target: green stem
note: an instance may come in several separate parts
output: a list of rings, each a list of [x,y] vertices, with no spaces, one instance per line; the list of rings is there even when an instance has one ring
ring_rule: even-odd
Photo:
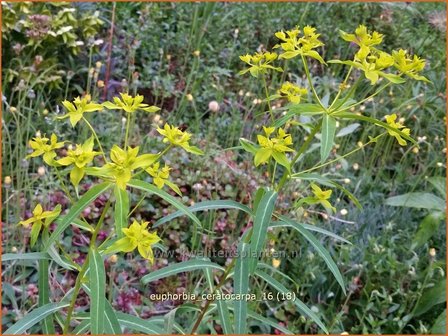
[[[322,123],[322,118],[317,125],[316,125],[308,136],[306,140],[299,149],[295,156],[294,157],[291,162],[291,169],[293,166],[299,158],[307,149],[308,148],[317,132],[321,129]],[[277,192],[283,187],[287,180],[288,176],[288,172],[286,171],[285,171],[276,189]]]
[[[130,125],[130,115],[127,115],[126,118],[126,125],[125,136],[124,149],[126,150],[128,142],[129,131]]]
[[[270,115],[271,117],[271,121],[274,123],[275,120],[274,117],[270,102],[269,97],[269,95],[267,87],[266,79],[263,75],[262,77],[263,79],[263,83],[265,91],[266,98],[269,110]]]
[[[105,155],[105,153],[102,147],[101,143],[98,138],[97,134],[93,127],[88,120],[84,117],[83,118],[84,121],[90,129],[98,145],[102,155],[105,162],[106,163],[107,163],[107,159]]]
[[[70,323],[76,301],[78,295],[82,284],[82,280],[88,268],[89,262],[89,256],[87,255],[86,259],[76,279],[75,286],[67,313],[67,315],[63,330],[63,334],[67,334],[69,329]],[[92,235],[90,242],[90,248],[95,246],[96,239],[104,221],[105,216],[110,206],[110,200],[108,200],[99,219],[96,227]]]
[[[311,76],[309,70],[306,59],[305,58],[302,54],[301,56],[303,64],[307,79],[308,79],[309,85],[312,91],[314,97],[317,103],[321,106],[323,110],[327,112],[327,110],[324,106],[319,98],[312,82]]]
[[[353,66],[351,66],[343,82],[340,84],[338,92],[332,103],[329,108],[330,111],[334,105],[337,101],[340,95],[345,87],[351,73],[353,69]]]
[[[386,132],[385,132],[374,138],[368,142],[349,152],[335,159],[331,160],[327,162],[314,167],[308,169],[297,173],[293,175],[299,175],[305,173],[307,173],[326,166],[341,160],[342,159],[346,157],[351,155],[367,146],[372,143],[377,142],[379,138],[380,138],[386,134]]]

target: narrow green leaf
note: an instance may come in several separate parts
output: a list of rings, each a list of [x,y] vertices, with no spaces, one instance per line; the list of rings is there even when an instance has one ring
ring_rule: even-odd
[[[123,237],[122,229],[126,228],[128,227],[128,223],[127,219],[129,211],[129,197],[127,191],[120,188],[116,185],[114,189],[115,200],[116,199],[114,212],[115,228],[116,233],[119,238]]]
[[[276,199],[278,195],[275,191],[267,190],[260,201],[256,211],[254,220],[253,229],[253,233],[251,238],[250,249],[251,253],[250,270],[251,275],[254,272],[259,258],[258,259],[259,254],[263,251],[266,239],[267,229],[271,220],[274,209]],[[254,255],[256,252],[256,256]]]
[[[345,295],[346,293],[345,286],[343,278],[337,266],[331,257],[329,253],[315,237],[306,229],[301,225],[291,220],[284,216],[279,216],[279,219],[289,224],[308,240],[312,246],[313,246],[323,259],[341,287]]]
[[[329,231],[319,227],[312,225],[301,223],[295,223],[302,226],[309,231],[312,231],[324,234],[337,240],[339,240],[345,243],[352,245],[352,243],[344,238]],[[273,228],[280,227],[290,227],[294,228],[294,226],[288,223],[282,221],[279,221],[275,222],[271,222],[269,226]]]
[[[416,145],[418,143],[412,138],[408,135],[407,135],[400,130],[393,127],[386,123],[376,119],[362,115],[358,115],[354,113],[344,112],[338,112],[331,114],[335,117],[337,117],[343,119],[354,119],[368,122],[384,128],[399,134],[400,136]]]
[[[49,254],[45,252],[32,252],[30,253],[23,253],[19,254],[11,253],[6,253],[2,255],[1,254],[1,259],[2,263],[5,262],[19,260],[51,260],[51,258]]]
[[[115,311],[109,301],[106,298],[105,303],[105,312],[104,310],[105,318],[105,333],[108,334],[122,334],[121,326],[120,325],[116,315]],[[90,287],[85,284],[82,285],[82,286],[85,292],[90,296],[91,296],[91,292]],[[89,321],[90,323],[90,319],[89,317]]]
[[[255,211],[258,209],[258,205],[259,205],[261,200],[266,192],[266,189],[262,187],[259,187],[257,190],[253,199],[253,211]]]
[[[41,321],[46,317],[59,310],[70,305],[66,302],[62,302],[60,303],[50,303],[36,309],[27,314],[12,326],[2,333],[5,335],[10,335],[25,334],[26,331]]]
[[[202,228],[201,224],[198,218],[184,205],[171,195],[147,182],[146,182],[133,179],[129,181],[128,186],[141,190],[157,195],[175,207],[189,217],[196,223],[199,228]]]
[[[94,230],[92,226],[85,222],[79,219],[74,219],[71,224],[79,228],[89,232],[93,232]],[[58,226],[62,220],[63,221],[65,216],[62,216],[58,218],[55,220],[55,222]]]
[[[362,206],[357,198],[349,191],[341,185],[334,181],[326,177],[316,173],[298,173],[292,175],[293,180],[294,179],[307,180],[313,180],[318,182],[323,185],[330,187],[335,187],[340,190],[355,204],[358,209],[362,209]]]
[[[141,318],[131,315],[120,312],[116,312],[117,317],[119,322],[122,326],[126,327],[132,330],[148,334],[165,334],[163,329],[159,327],[158,323],[154,321],[149,320],[145,320]]]
[[[333,146],[334,142],[336,127],[336,119],[331,116],[327,114],[324,114],[323,119],[321,135],[321,145],[320,149],[321,159],[322,164],[328,157],[330,153]]]
[[[188,208],[192,212],[204,211],[208,210],[221,209],[233,209],[240,210],[247,213],[251,215],[252,213],[250,208],[240,203],[234,201],[228,200],[215,200],[213,201],[206,201],[200,202]],[[154,228],[158,227],[163,224],[181,216],[185,215],[184,211],[179,210],[158,220],[152,227]]]
[[[445,215],[444,213],[434,211],[427,215],[420,223],[419,228],[413,240],[413,242],[416,248],[422,246],[435,234],[437,234],[440,224],[442,220]]]
[[[108,182],[106,182],[95,186],[88,190],[72,207],[66,216],[61,220],[53,233],[45,244],[44,248],[45,252],[56,240],[60,239],[60,237],[65,230],[86,207],[94,201],[97,197],[105,192],[110,188],[112,184]]]
[[[217,264],[207,260],[196,259],[192,259],[184,262],[176,263],[155,271],[151,272],[143,277],[141,280],[144,284],[173,275],[184,272],[188,272],[207,268],[211,269],[215,269],[219,270],[224,271],[223,267]]]
[[[75,335],[86,335],[90,328],[90,319],[86,319],[86,320],[81,321],[81,323],[74,329],[72,333]]]
[[[105,287],[106,279],[104,263],[101,256],[96,249],[92,248],[89,251],[89,280],[91,292],[90,295],[91,300],[90,307],[90,312],[91,330],[92,334],[97,335],[104,333],[105,307]]]
[[[217,300],[217,305],[220,322],[223,329],[223,333],[228,335],[234,333],[233,330],[230,318],[229,309],[229,308],[226,301],[224,300]],[[219,292],[221,291],[217,290],[217,294],[221,293]]]
[[[244,138],[240,138],[239,140],[242,148],[247,152],[251,153],[251,154],[255,155],[259,148],[259,146],[249,140],[248,140]]]
[[[286,334],[293,334],[293,332],[292,332],[283,326],[270,319],[256,313],[250,310],[248,310],[247,313],[248,317],[250,317],[274,328]]]
[[[440,194],[441,197],[445,199],[446,199],[446,178],[442,176],[436,176],[434,177],[430,177],[426,180],[429,182],[433,185]]]
[[[249,294],[249,265],[250,257],[249,259],[250,248],[249,244],[241,242],[238,246],[238,254],[236,263],[235,267],[234,280],[234,294]],[[235,334],[247,334],[247,308],[248,302],[245,300],[234,300],[234,312]]]
[[[446,324],[447,318],[446,320],[447,314],[446,308],[437,318],[432,327],[430,333],[433,334],[437,334],[446,335]]]
[[[175,313],[176,315],[177,308],[174,308],[166,314],[164,316],[164,330],[165,334],[172,334],[172,331],[174,327],[175,317]]]
[[[421,297],[417,305],[414,310],[414,316],[419,316],[427,312],[435,306],[446,302],[446,279],[442,279],[433,287],[426,290]]]
[[[38,271],[39,275],[38,282],[39,294],[38,301],[39,307],[42,307],[49,303],[50,303],[49,288],[49,275],[48,277],[49,269],[49,261],[45,259],[41,259],[43,260],[39,260],[39,267]],[[55,334],[54,322],[52,317],[53,316],[49,315],[42,320],[42,327],[44,334],[53,335]]]
[[[444,200],[433,194],[429,193],[416,192],[414,193],[409,193],[401,195],[388,198],[385,203],[391,206],[398,206],[416,208],[422,208],[426,209],[437,210],[445,212],[446,204]]]
[[[314,321],[324,332],[328,334],[328,331],[325,326],[316,314],[311,310],[300,300],[296,297],[293,302],[302,313],[306,315]],[[263,271],[257,270],[255,274],[257,275],[267,283],[269,284],[278,291],[282,293],[290,293],[290,291],[279,282]]]

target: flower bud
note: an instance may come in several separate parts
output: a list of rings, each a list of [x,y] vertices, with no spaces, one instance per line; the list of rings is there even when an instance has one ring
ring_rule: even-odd
[[[220,108],[220,106],[218,102],[216,101],[210,101],[208,105],[208,108],[213,112],[218,112]]]
[[[44,166],[40,166],[37,171],[38,175],[40,176],[44,176],[46,172],[46,170]]]
[[[198,50],[196,50],[193,52],[194,56],[199,57],[200,55],[200,51]]]
[[[187,100],[191,102],[191,100],[192,102],[194,98],[192,94],[187,94],[186,97]]]
[[[273,259],[272,261],[272,265],[274,268],[278,268],[280,266],[281,262],[281,260],[277,259]]]
[[[7,187],[8,186],[11,184],[12,180],[10,176],[6,176],[4,179],[4,183]]]
[[[109,262],[112,263],[116,263],[118,260],[118,258],[116,254],[114,254],[109,257]]]
[[[435,248],[430,248],[429,250],[429,254],[431,257],[435,257],[436,256],[436,252]]]
[[[103,80],[98,80],[97,84],[98,88],[102,88],[106,85],[105,84]]]

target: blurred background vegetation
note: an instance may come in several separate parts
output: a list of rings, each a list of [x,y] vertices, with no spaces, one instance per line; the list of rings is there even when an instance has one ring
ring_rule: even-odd
[[[55,117],[62,113],[60,101],[87,94],[100,101],[124,90],[145,95],[146,102],[162,107],[161,114],[141,117],[133,123],[132,144],[142,143],[145,148],[152,147],[150,126],[165,123],[184,124],[207,153],[205,158],[180,158],[188,169],[175,169],[173,173],[184,194],[183,201],[187,204],[207,199],[228,198],[244,202],[264,177],[252,169],[249,155],[234,149],[240,137],[251,138],[264,122],[263,87],[251,77],[237,75],[243,67],[239,55],[270,48],[276,43],[274,32],[308,24],[317,27],[325,44],[322,53],[325,59],[352,57],[353,50],[339,38],[338,29],[351,32],[361,23],[386,35],[383,49],[403,48],[428,60],[425,74],[433,83],[410,81],[380,94],[376,100],[360,106],[357,112],[378,117],[395,112],[403,119],[420,146],[401,147],[390,136],[325,169],[324,173],[337,180],[358,197],[364,208],[360,211],[341,193],[336,192],[334,204],[339,211],[334,217],[320,212],[320,208],[299,209],[296,214],[302,221],[324,227],[348,239],[353,245],[340,245],[330,240],[325,241],[348,283],[348,295],[344,296],[324,264],[301,239],[272,233],[270,247],[285,246],[299,255],[273,264],[297,282],[297,293],[326,323],[331,333],[445,333],[445,234],[446,104],[446,9],[444,3],[97,3],[56,3],[2,2],[2,223],[4,252],[26,251],[29,234],[16,226],[19,220],[28,216],[37,199],[51,207],[56,204],[69,205],[55,179],[37,160],[31,162],[24,159],[29,150],[26,142],[37,132],[54,133],[63,138],[82,138],[83,129],[74,130],[65,123],[55,122]],[[145,298],[148,293],[192,290],[191,278],[168,278],[154,287],[140,286],[138,279],[150,266],[137,257],[129,256],[124,261],[108,261],[108,271],[111,278],[110,297],[117,308],[144,317],[161,314],[182,302],[151,303]],[[36,304],[36,266],[31,262],[23,265],[12,264],[3,269],[2,324],[7,327]],[[203,221],[223,234],[219,241],[203,236],[204,246],[232,249],[243,227],[232,211],[204,214]],[[254,303],[254,310],[281,321],[295,333],[317,333],[317,325],[298,315],[290,303]],[[377,131],[371,125],[339,125],[339,135],[332,155],[333,159],[359,146]],[[320,97],[336,91],[347,69],[338,65],[324,66],[312,62],[313,80],[317,83]],[[111,144],[123,129],[122,118],[112,114],[99,114],[94,121],[103,142]],[[187,221],[179,220],[163,233],[165,245],[176,251],[188,246],[191,234]],[[88,238],[76,229],[61,242],[80,263],[87,252]],[[272,77],[268,86],[274,92],[285,79],[305,85],[303,70],[292,60],[283,74]],[[54,296],[63,295],[73,284],[75,274],[54,272]],[[134,215],[152,221],[160,216],[160,201],[146,197],[143,211]],[[105,201],[100,199],[83,214],[93,222],[101,212]],[[292,198],[300,197],[306,188],[304,182],[291,186]],[[261,324],[252,324],[253,333],[279,332]],[[414,202],[395,197],[411,192],[418,193]],[[302,165],[318,160],[318,151],[310,153]],[[306,133],[298,127],[292,138],[302,139]],[[156,267],[161,267],[174,259],[158,259]],[[280,200],[286,210],[291,204],[291,197]],[[220,331],[219,323],[211,322],[216,331]]]

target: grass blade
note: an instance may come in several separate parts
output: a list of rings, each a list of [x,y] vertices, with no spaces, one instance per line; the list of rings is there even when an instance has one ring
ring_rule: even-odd
[[[89,280],[91,292],[90,295],[91,300],[90,309],[91,332],[95,335],[104,334],[105,306],[105,286],[106,280],[104,264],[101,256],[96,249],[92,248],[89,251]]]
[[[5,335],[11,335],[24,334],[27,330],[35,325],[41,321],[46,317],[59,310],[70,305],[68,304],[70,303],[64,302],[62,303],[50,303],[36,309],[26,315],[12,326],[2,333]]]
[[[108,182],[106,182],[95,186],[88,190],[75,204],[70,210],[66,216],[61,220],[53,233],[49,238],[45,244],[44,249],[46,252],[50,246],[57,240],[65,230],[85,208],[95,200],[98,196],[102,194],[110,188],[112,184]]]
[[[285,222],[295,229],[303,236],[307,239],[320,255],[323,259],[341,287],[345,295],[346,293],[345,286],[343,278],[337,266],[331,257],[329,253],[315,237],[306,229],[301,225],[289,219],[284,216],[279,216],[279,220],[280,219]]]
[[[87,320],[84,320],[74,329],[72,333],[75,335],[86,335],[90,328],[90,319],[85,319]]]
[[[146,275],[141,279],[142,283],[146,284],[150,282],[183,272],[188,272],[196,270],[209,268],[210,269],[216,269],[224,271],[223,267],[217,264],[207,260],[192,259],[194,260],[190,260],[183,262],[177,263],[155,271],[150,273]]]
[[[116,199],[114,212],[115,228],[116,233],[119,238],[123,237],[122,229],[128,227],[128,222],[127,218],[129,211],[129,197],[127,191],[120,188],[116,185],[114,189],[115,200]]]
[[[252,275],[255,270],[258,260],[258,256],[262,251],[264,247],[267,233],[267,229],[271,220],[274,209],[275,204],[278,194],[273,191],[266,191],[266,192],[261,199],[256,211],[254,220],[253,229],[253,233],[251,239],[251,243],[250,247],[251,253],[256,253],[256,257],[251,256],[250,267],[250,272]]]
[[[316,314],[307,307],[302,301],[296,298],[293,302],[302,313],[306,315],[314,321],[324,332],[328,334],[328,331],[325,326]],[[269,284],[278,291],[282,293],[289,293],[290,291],[278,281],[273,278],[269,275],[263,271],[257,270],[255,274],[265,281],[265,282]]]
[[[249,254],[250,248],[249,244],[241,242],[238,246],[238,258],[236,262],[235,268],[234,279],[234,294],[248,294],[249,288],[249,260],[250,262]],[[234,312],[235,334],[247,334],[247,306],[248,304],[246,300],[236,300],[234,303]]]
[[[235,209],[240,210],[249,214],[251,216],[252,212],[250,208],[240,203],[234,201],[228,200],[215,200],[213,201],[206,201],[198,203],[188,208],[192,212],[203,211],[217,209]],[[158,220],[153,226],[155,228],[163,224],[186,214],[180,210],[173,213]]]
[[[336,127],[336,119],[331,116],[327,114],[324,114],[323,118],[321,138],[321,145],[320,149],[321,159],[322,164],[328,157],[333,146],[334,142]]]
[[[132,330],[144,333],[151,334],[164,334],[164,330],[158,326],[158,322],[149,320],[145,320],[141,318],[131,315],[120,312],[116,312],[117,317],[120,324]]]
[[[129,181],[128,186],[151,193],[157,195],[172,205],[189,217],[201,228],[201,224],[198,218],[184,205],[171,195],[160,189],[159,189],[151,184],[143,181],[133,179]]]
[[[39,291],[38,300],[39,307],[42,307],[49,303],[50,303],[49,294],[49,278],[48,274],[49,270],[49,262],[47,259],[39,260],[39,267],[38,271],[39,275],[38,282],[38,287]],[[42,323],[42,327],[44,334],[52,335],[55,334],[54,323],[53,319],[51,314],[43,319]]]

